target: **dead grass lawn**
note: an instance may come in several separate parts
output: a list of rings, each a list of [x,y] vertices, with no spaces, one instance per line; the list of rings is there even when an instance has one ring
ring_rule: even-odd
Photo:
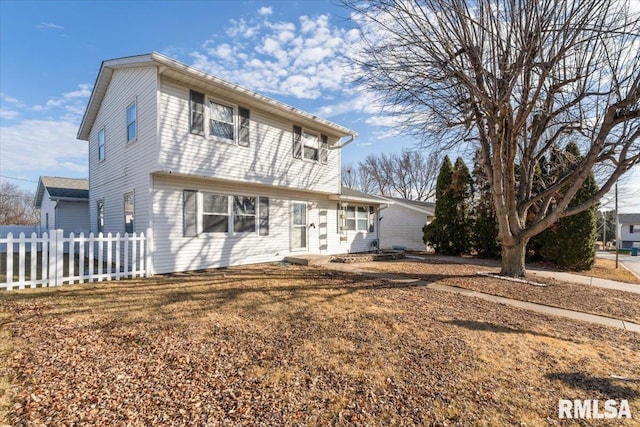
[[[591,270],[583,272],[577,272],[576,274],[586,275],[584,276],[603,278],[611,280],[629,283],[638,284],[640,285],[640,279],[625,268],[619,263],[619,267],[615,269],[615,261],[601,258],[597,258],[594,266]]]
[[[488,277],[476,276],[479,271],[495,273],[499,272],[498,268],[468,264],[450,264],[439,262],[402,261],[393,261],[358,264],[363,268],[388,273],[405,274],[431,282],[435,282],[504,297],[605,316],[640,324],[640,294],[564,282],[538,276],[528,277],[534,282],[547,284],[545,288]]]
[[[261,265],[199,274],[0,293],[1,332],[7,339],[6,356],[0,359],[0,371],[9,388],[10,405],[6,416],[12,425],[387,425],[508,426],[557,424],[557,399],[629,399],[633,416],[640,416],[640,340],[637,334],[533,313],[472,298],[436,291],[424,286],[402,285],[323,270],[282,265]],[[455,268],[441,275],[465,275]]]

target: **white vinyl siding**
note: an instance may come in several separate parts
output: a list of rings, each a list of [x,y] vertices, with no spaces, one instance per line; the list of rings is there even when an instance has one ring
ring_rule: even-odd
[[[59,201],[56,206],[55,212],[56,218],[55,229],[64,229],[64,236],[67,238],[72,231],[76,237],[81,232],[87,235],[90,229],[89,218],[89,210],[88,201],[81,202]]]
[[[423,233],[421,228],[428,223],[429,219],[426,214],[403,206],[398,204],[391,204],[380,213],[383,219],[380,223],[380,247],[386,249],[395,246],[402,246],[408,249],[423,250],[427,247],[422,240]]]
[[[224,105],[250,107],[250,119],[244,122],[244,128],[249,130],[248,142],[242,140],[243,133],[236,131],[236,144],[215,143],[213,137],[191,134],[190,104],[192,88],[161,76],[159,132],[160,146],[158,170],[169,170],[177,174],[195,175],[240,182],[262,184],[293,189],[322,192],[326,194],[338,194],[340,190],[340,150],[327,150],[327,164],[317,161],[299,161],[290,154],[293,129],[292,122],[275,116],[254,106],[242,104],[232,99],[225,99],[222,94],[215,94],[221,99],[213,99]],[[327,134],[327,147],[337,143],[339,137]],[[310,126],[308,131],[320,137],[321,133]],[[138,104],[140,110],[143,101],[139,98]],[[209,106],[207,97],[205,105],[207,111]],[[238,115],[241,107],[235,107]],[[243,129],[242,119],[239,128]],[[205,123],[209,123],[206,116]],[[244,144],[249,146],[238,147]]]
[[[91,231],[97,234],[97,200],[104,200],[104,233],[123,233],[123,191],[135,191],[135,221],[136,231],[143,231],[150,226],[150,173],[157,168],[158,155],[157,136],[157,84],[155,67],[120,69],[115,71],[100,107],[89,141],[89,172],[90,194],[89,206]],[[127,143],[127,131],[126,110],[135,96],[136,102],[136,128],[137,138],[135,143]],[[108,160],[98,162],[98,132],[103,128],[107,129]]]

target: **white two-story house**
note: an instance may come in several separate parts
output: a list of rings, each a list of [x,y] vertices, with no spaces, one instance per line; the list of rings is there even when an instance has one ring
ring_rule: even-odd
[[[155,273],[163,273],[280,260],[287,256],[306,253],[325,254],[368,251],[376,247],[380,199],[340,194],[340,148],[357,137],[354,131],[218,78],[157,53],[103,61],[78,133],[78,138],[89,143],[89,206],[91,232],[153,232],[152,260]]]

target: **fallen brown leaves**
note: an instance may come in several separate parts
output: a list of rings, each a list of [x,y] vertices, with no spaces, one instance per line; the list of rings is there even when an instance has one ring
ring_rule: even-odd
[[[483,271],[496,273],[498,269],[470,264],[460,265],[455,264],[407,261],[388,262],[363,264],[363,268],[374,269],[381,272],[409,274],[422,279],[499,296],[610,317],[640,324],[640,294],[558,281],[553,279],[537,276],[527,277],[532,281],[546,285],[545,287],[533,286],[529,284],[503,280],[490,277],[477,276],[476,272]]]
[[[1,364],[10,383],[12,401],[9,416],[13,425],[504,425],[556,423],[558,398],[628,398],[635,415],[640,409],[640,341],[636,334],[540,315],[471,298],[435,291],[427,287],[403,285],[310,268],[262,265],[187,275],[0,294],[0,311],[5,315],[1,331],[11,338],[11,350]],[[457,266],[449,268],[449,275],[464,275]],[[633,380],[612,379],[612,374]]]

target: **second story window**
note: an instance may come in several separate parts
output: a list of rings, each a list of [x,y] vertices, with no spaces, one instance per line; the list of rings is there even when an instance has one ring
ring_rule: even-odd
[[[303,158],[316,161],[319,159],[319,143],[317,134],[310,133],[305,131],[303,135]]]
[[[298,158],[310,160],[326,164],[328,161],[328,137],[325,135],[319,135],[311,131],[304,129],[301,126],[293,125],[293,154],[294,158]]]
[[[137,122],[136,105],[135,101],[127,107],[127,142],[134,141],[137,137]]]
[[[105,158],[105,130],[104,128],[99,131],[98,136],[98,160],[104,160]]]
[[[214,101],[210,101],[210,124],[209,135],[232,142],[234,141],[234,111],[233,107],[223,105]]]

